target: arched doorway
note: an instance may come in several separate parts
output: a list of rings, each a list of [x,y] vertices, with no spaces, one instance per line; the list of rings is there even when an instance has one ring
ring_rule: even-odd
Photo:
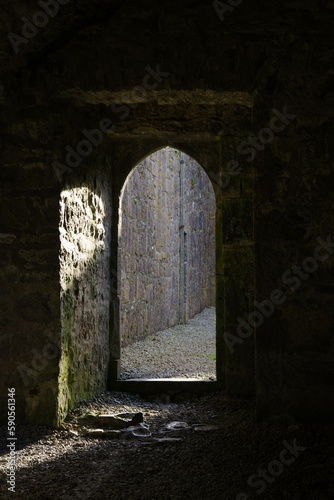
[[[159,150],[147,157],[132,170],[124,184],[120,198],[118,240],[118,292],[120,303],[120,343],[124,353],[128,346],[145,339],[163,340],[152,336],[164,329],[171,336],[180,335],[180,329],[171,327],[185,323],[205,309],[215,307],[215,194],[209,178],[200,165],[192,158],[180,151],[168,147]],[[199,346],[197,352],[193,345],[194,356],[200,357],[196,365],[210,365],[210,374],[215,373],[215,325],[211,334],[214,345],[208,349]],[[136,359],[138,370],[130,373],[137,373],[140,378],[152,373],[152,358],[147,357],[140,361]],[[187,370],[175,374],[175,370],[168,370],[167,376],[182,376]],[[122,354],[120,378],[127,378],[122,371]],[[145,351],[150,343],[141,346]],[[202,340],[201,335],[193,338]],[[172,355],[165,350],[165,356]],[[140,348],[136,355],[140,358]]]

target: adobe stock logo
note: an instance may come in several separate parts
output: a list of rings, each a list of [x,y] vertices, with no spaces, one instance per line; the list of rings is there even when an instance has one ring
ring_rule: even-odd
[[[294,439],[291,445],[287,440],[282,443],[284,447],[281,451],[278,458],[271,461],[266,468],[259,467],[256,473],[249,476],[247,483],[251,488],[256,488],[256,494],[261,495],[266,489],[268,484],[272,484],[276,479],[279,476],[284,472],[285,468],[294,462],[306,448],[297,444],[296,439]],[[236,500],[247,500],[251,498],[247,493],[240,493],[236,498]],[[290,457],[286,455],[290,453]]]
[[[26,364],[20,363],[22,362],[17,363],[17,369],[22,378],[25,386],[29,386],[32,382],[38,376],[38,372],[42,372],[47,366],[50,361],[55,359],[59,356],[60,350],[56,344],[52,342],[48,342],[43,348],[42,352],[39,352],[35,349],[31,349],[33,357],[30,363]]]
[[[21,30],[21,35],[12,32],[8,33],[8,38],[16,55],[19,51],[20,44],[27,44],[29,40],[35,37],[41,28],[44,28],[48,24],[49,20],[57,15],[59,11],[60,5],[67,5],[72,0],[38,0],[38,5],[44,10],[35,12],[32,18],[32,21],[25,17],[20,18],[24,23]]]
[[[240,143],[237,148],[238,155],[247,156],[246,161],[249,162],[253,161],[259,151],[262,152],[268,144],[270,144],[274,139],[275,135],[281,132],[289,125],[291,121],[295,119],[296,115],[289,113],[285,105],[282,112],[275,108],[272,111],[273,114],[269,122],[269,126],[261,129],[256,136],[249,136],[247,140]],[[227,163],[226,168],[221,174],[221,177],[211,170],[208,174],[212,182],[215,191],[217,195],[221,189],[227,188],[231,181],[231,177],[239,175],[243,170],[238,161],[232,160]]]
[[[225,17],[224,17],[226,12],[233,12],[237,6],[238,6],[244,1],[242,0],[227,0],[227,3],[222,2],[218,0],[214,0],[213,4],[212,4],[222,23],[224,21]]]
[[[84,137],[75,146],[67,145],[66,150],[65,162],[63,163],[56,161],[52,162],[52,167],[59,181],[62,182],[64,173],[71,172],[81,164],[83,160],[91,154],[103,141],[107,133],[113,131],[117,123],[126,119],[130,114],[132,109],[134,109],[139,105],[138,102],[134,102],[119,105],[114,102],[109,107],[114,116],[117,115],[117,119],[115,124],[108,116],[101,119],[95,128],[90,130],[84,129],[81,132]],[[142,85],[134,87],[131,91],[131,96],[134,100],[138,97],[144,99],[147,97],[149,91],[155,90],[160,83],[169,76],[168,72],[161,71],[159,63],[154,70],[151,66],[146,66],[145,70],[147,72],[142,81]]]
[[[256,299],[253,303],[255,308],[248,316],[247,321],[240,316],[237,317],[238,325],[236,331],[236,335],[226,332],[224,334],[224,340],[231,354],[234,353],[236,344],[241,344],[254,333],[254,328],[258,328],[263,324],[264,320],[272,315],[275,309],[275,306],[283,304],[287,299],[287,295],[283,293],[282,289],[278,288],[270,292],[270,297],[259,303]],[[313,257],[306,257],[302,262],[301,266],[292,265],[290,269],[286,270],[281,277],[281,281],[286,285],[294,292],[301,286],[301,280],[306,281],[318,268],[321,263],[329,258],[329,256],[334,254],[334,243],[331,239],[331,236],[328,236],[326,241],[319,237],[315,240],[320,244],[314,250]]]

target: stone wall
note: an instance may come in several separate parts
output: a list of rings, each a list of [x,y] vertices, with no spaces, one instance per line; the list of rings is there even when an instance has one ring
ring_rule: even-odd
[[[185,322],[208,306],[215,306],[215,295],[216,291],[215,282],[216,270],[215,247],[215,226],[216,222],[215,213],[216,208],[215,195],[210,179],[201,166],[189,156],[185,156],[185,247]]]
[[[98,175],[83,179],[80,187],[66,185],[61,194],[60,205],[60,273],[61,299],[61,345],[59,405],[63,414],[77,402],[90,397],[106,388],[109,366],[109,316],[110,286],[109,258],[110,250],[111,206],[109,194],[105,184]]]
[[[2,158],[0,171],[1,199],[0,207],[1,221],[0,248],[0,369],[1,386],[0,407],[2,421],[7,422],[7,388],[16,388],[16,416],[18,421],[57,424],[58,370],[61,343],[60,338],[59,232],[59,188],[56,184],[47,162],[37,160],[28,153],[8,144],[1,151]],[[37,138],[41,137],[36,130]]]
[[[187,155],[170,148],[165,148],[150,155],[133,170],[125,184],[122,196],[120,210],[119,251],[120,291],[121,310],[120,317],[122,346],[161,330],[177,324],[181,321],[180,304],[180,274],[181,270],[180,239],[180,215],[181,207],[180,184],[180,160],[184,161],[184,222],[186,237],[184,260],[184,322],[208,306],[213,306],[215,302],[215,195],[209,179],[200,165]]]
[[[156,2],[116,2],[103,0],[76,0],[60,6],[59,13],[14,52],[7,33],[22,34],[23,16],[31,20],[40,8],[34,1],[8,0],[1,2],[0,43],[0,199],[1,205],[0,420],[6,423],[7,387],[17,388],[17,421],[56,424],[64,417],[63,386],[72,385],[60,362],[61,352],[59,200],[63,188],[52,170],[54,160],[65,165],[64,176],[72,183],[66,189],[86,187],[78,172],[101,172],[112,196],[110,259],[111,272],[117,268],[117,247],[118,199],[127,175],[151,152],[169,145],[194,157],[213,180],[216,193],[217,378],[229,394],[256,394],[258,418],[293,420],[334,418],[334,366],[333,253],[306,274],[313,261],[319,238],[325,241],[334,235],[333,198],[333,62],[332,45],[334,14],[332,3],[325,0],[290,1],[286,0],[240,2],[219,15],[211,3],[200,0],[161,3],[157,11]],[[260,304],[281,288],[286,301],[276,305],[270,317],[238,334],[239,319],[253,323],[256,299]],[[118,299],[116,282],[110,289],[109,332],[112,360],[119,357]],[[83,154],[77,167],[67,165],[68,146],[77,151],[90,130],[103,127],[102,138],[95,133],[90,154]],[[295,265],[309,277],[287,284],[283,282],[286,271],[296,280]],[[274,111],[295,116],[288,124],[273,118]],[[230,351],[225,334],[234,335],[234,350]],[[65,374],[60,386],[59,371]],[[79,394],[80,377],[75,375]],[[269,131],[271,122],[277,132]],[[236,172],[231,161],[238,163]]]

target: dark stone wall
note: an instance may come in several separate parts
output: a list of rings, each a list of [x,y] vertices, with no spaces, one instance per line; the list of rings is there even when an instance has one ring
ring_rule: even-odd
[[[267,148],[259,162],[255,183],[255,228],[257,297],[259,302],[270,299],[275,289],[279,291],[272,313],[263,322],[256,332],[258,412],[261,417],[276,420],[278,416],[288,421],[311,420],[331,420],[334,412],[333,389],[334,349],[333,278],[333,252],[329,243],[333,238],[333,168],[331,147],[333,130],[329,122],[327,101],[330,97],[325,89],[321,91],[309,81],[309,85],[313,88],[307,111],[300,100],[302,93],[307,100],[305,89],[294,89],[294,99],[291,103],[286,96],[287,108],[296,116],[281,134],[276,137],[271,148]],[[306,71],[307,63],[301,59],[300,46],[295,55],[295,63]],[[317,79],[315,66],[312,79]]]
[[[185,322],[206,307],[215,305],[215,196],[210,180],[200,165],[194,160],[185,154],[170,148],[165,148],[150,155],[133,170],[125,184],[121,199],[119,240],[120,302],[120,333],[122,346],[179,323],[181,319],[180,302],[181,245],[180,232],[181,216],[180,161],[184,161],[184,223],[186,234],[184,261],[184,317]]]
[[[1,212],[0,256],[1,262],[0,338],[1,418],[5,420],[7,413],[7,389],[12,387],[16,389],[16,411],[18,419],[38,423],[56,423],[58,384],[58,368],[61,347],[60,336],[59,229],[59,187],[54,181],[54,177],[47,162],[36,160],[37,148],[34,154],[28,149],[6,142],[1,149]]]
[[[31,19],[38,8],[34,2],[6,1],[1,4],[0,78],[1,232],[1,351],[0,397],[1,419],[5,421],[7,387],[16,387],[19,420],[52,423],[59,421],[63,404],[58,402],[61,348],[59,202],[62,189],[51,165],[57,160],[59,178],[72,179],[77,189],[83,184],[74,180],[80,171],[103,172],[112,197],[110,269],[117,269],[117,231],[118,197],[128,173],[150,153],[168,145],[192,156],[208,173],[216,193],[217,370],[219,378],[229,394],[257,394],[259,418],[292,420],[332,418],[334,414],[333,381],[334,360],[333,265],[331,246],[318,251],[319,238],[326,242],[334,233],[333,202],[333,113],[332,4],[324,0],[291,1],[285,0],[243,2],[220,19],[211,2],[165,2],[157,9],[155,3],[74,0],[60,8],[58,15],[14,53],[7,32],[22,33],[22,15]],[[110,287],[109,336],[112,362],[119,356],[119,306],[116,286]],[[104,131],[91,137],[92,153],[86,154],[81,143],[96,128]],[[267,317],[253,302],[274,301],[273,311],[267,302]],[[69,146],[81,156],[68,158]],[[286,117],[271,121],[279,112]],[[26,386],[23,371],[30,375]],[[106,131],[106,118],[113,122]]]

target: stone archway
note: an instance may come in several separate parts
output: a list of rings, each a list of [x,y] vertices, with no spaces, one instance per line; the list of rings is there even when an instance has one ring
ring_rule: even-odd
[[[254,335],[237,344],[233,352],[229,350],[225,337],[226,332],[232,334],[236,333],[238,317],[248,317],[254,298],[253,206],[253,174],[249,163],[242,164],[240,159],[240,173],[232,176],[225,167],[233,157],[237,157],[237,140],[200,142],[196,141],[181,142],[169,141],[170,146],[192,157],[202,166],[209,177],[216,195],[216,317],[217,321],[216,344],[217,382],[211,383],[231,394],[255,394],[255,344]],[[106,141],[99,160],[100,170],[98,174],[91,177],[87,168],[78,169],[77,176],[72,176],[68,187],[78,189],[84,185],[95,195],[103,194],[104,206],[108,206],[108,249],[103,258],[103,268],[111,270],[109,274],[109,284],[106,282],[104,298],[109,303],[104,305],[105,335],[110,347],[107,364],[103,363],[103,376],[97,375],[92,384],[84,386],[83,378],[78,377],[76,372],[69,368],[71,362],[71,351],[62,337],[62,357],[58,399],[62,414],[66,414],[67,404],[73,405],[74,401],[70,393],[71,387],[77,387],[75,398],[86,397],[107,387],[116,388],[119,377],[120,343],[118,281],[117,271],[118,255],[118,224],[119,198],[124,183],[133,168],[151,153],[166,146],[159,141],[145,140],[136,143],[136,147],[129,147],[128,143],[120,140],[112,143]],[[76,300],[73,288],[72,296]]]
[[[185,142],[169,141],[169,145],[188,154],[201,164],[211,180],[216,196],[216,291],[217,325],[216,343],[217,355],[217,385],[231,394],[255,394],[255,341],[253,336],[236,348],[233,353],[229,350],[225,340],[225,332],[233,333],[237,326],[236,318],[241,314],[248,314],[254,297],[254,258],[253,215],[253,174],[251,165],[242,163],[238,175],[230,178],[225,166],[232,159],[237,157],[238,140],[229,141]],[[115,216],[119,209],[119,196],[125,180],[133,168],[149,154],[165,146],[152,140],[143,142],[134,150],[121,143],[117,144],[114,157],[123,175],[115,179],[113,202],[112,255],[112,267],[117,266],[117,220]],[[111,322],[110,327],[111,337],[110,387],[114,388],[118,387],[120,358],[119,297],[114,293],[111,302]]]
[[[118,271],[120,304],[120,336],[122,349],[159,331],[187,322],[206,308],[215,306],[215,194],[210,180],[204,170],[194,159],[178,150],[167,147],[152,153],[133,169],[123,186],[120,203],[119,218],[119,236]],[[148,360],[141,370],[141,376],[149,371]],[[169,363],[174,364],[174,356],[170,352]],[[173,372],[175,376],[182,376],[180,364],[178,373]],[[193,340],[200,347],[201,340]],[[213,345],[211,355],[215,356],[215,349]],[[191,356],[186,364],[191,365]],[[214,372],[215,361],[211,360]],[[210,356],[201,352],[200,356]],[[196,352],[195,345],[192,353]]]

